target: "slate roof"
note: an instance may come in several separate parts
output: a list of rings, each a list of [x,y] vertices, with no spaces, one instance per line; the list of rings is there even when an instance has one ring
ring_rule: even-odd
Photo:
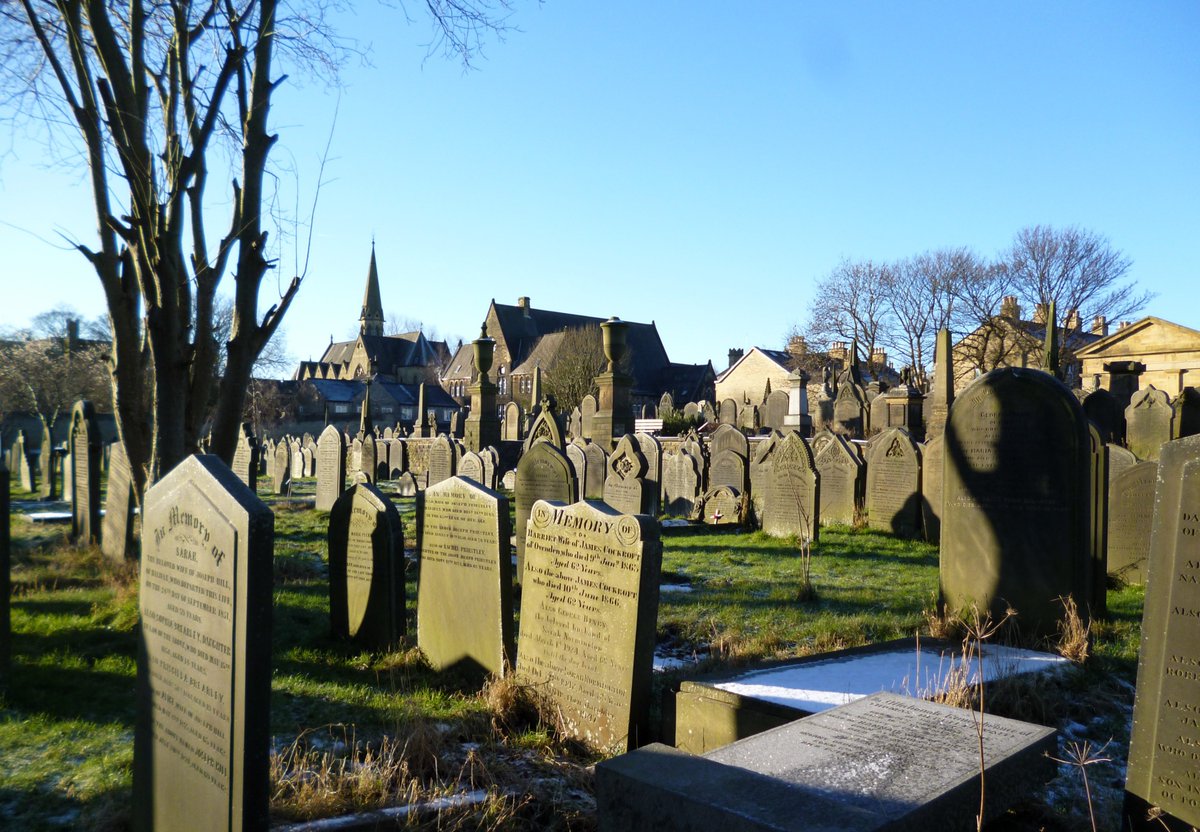
[[[674,399],[678,401],[696,401],[704,397],[700,395],[703,388],[711,386],[716,379],[711,362],[704,364],[682,364],[672,363],[664,367],[660,375],[659,388],[665,392],[671,392]]]
[[[374,361],[379,372],[390,372],[394,367],[442,366],[449,355],[449,349],[444,341],[430,341],[419,331],[387,336],[360,335],[354,340],[330,343],[318,364],[338,366],[349,363],[360,339],[367,353]]]
[[[365,392],[365,382],[357,380],[310,379],[310,383],[326,401],[340,403],[360,402]],[[419,397],[419,384],[408,384],[379,380],[372,382],[372,395],[382,392],[400,405],[416,407]],[[430,408],[458,408],[459,404],[439,386],[427,384],[425,405]]]

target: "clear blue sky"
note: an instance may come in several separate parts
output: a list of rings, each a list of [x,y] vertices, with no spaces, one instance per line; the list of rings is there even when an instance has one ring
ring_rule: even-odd
[[[373,235],[376,242],[385,309],[452,334],[474,338],[490,298],[512,304],[522,294],[543,308],[657,323],[672,360],[724,364],[728,347],[781,346],[787,329],[806,318],[815,283],[844,257],[891,260],[941,246],[966,245],[990,256],[1025,225],[1077,225],[1104,234],[1133,260],[1131,276],[1158,296],[1145,311],[1200,329],[1200,3],[709,3],[548,1],[543,7],[520,3],[510,21],[522,30],[489,47],[476,72],[436,57],[423,61],[429,31],[416,2],[408,25],[401,14],[363,1],[342,31],[373,45],[373,67],[348,69],[320,200],[305,285],[284,326],[295,359],[318,358],[330,337],[349,338],[355,330]],[[78,256],[47,244],[61,227],[87,241],[93,224],[81,173],[44,168],[40,144],[5,131],[0,177],[0,324],[17,325],[61,302],[100,315],[103,301],[96,279]],[[334,117],[335,95],[313,83],[278,96],[272,124],[282,137],[274,159],[297,171],[303,214],[317,177],[317,161]],[[297,270],[291,242],[283,250],[283,284]],[[284,208],[295,204],[293,177],[285,173]],[[277,297],[274,284],[264,290],[264,308]]]

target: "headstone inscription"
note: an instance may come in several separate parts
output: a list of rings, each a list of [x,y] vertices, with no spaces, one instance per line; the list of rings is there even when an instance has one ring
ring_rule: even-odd
[[[1076,397],[1056,378],[1038,370],[1003,368],[980,377],[955,400],[945,434],[940,576],[943,601],[954,611],[976,604],[999,621],[1008,606],[1017,609],[1022,637],[1054,636],[1063,610],[1060,598],[1074,597],[1084,617],[1092,591],[1090,438],[1086,418]]]
[[[1125,413],[1127,447],[1141,460],[1158,460],[1160,447],[1172,437],[1175,413],[1171,406],[1170,398],[1165,391],[1158,390],[1151,385],[1134,393]]]
[[[291,481],[291,451],[289,443],[285,440],[281,440],[276,446],[274,454],[273,487],[273,493],[277,495],[289,494]]]
[[[253,490],[256,486],[258,463],[258,445],[249,423],[243,423],[239,429],[238,435],[231,467],[240,480]]]
[[[98,542],[101,534],[100,515],[100,463],[101,451],[99,427],[96,422],[94,407],[90,401],[80,400],[73,408],[69,433],[72,462],[69,474],[72,481],[72,540],[94,543]]]
[[[1127,583],[1141,585],[1145,583],[1151,537],[1154,498],[1158,465],[1151,461],[1136,463],[1109,480],[1107,572]]]
[[[604,502],[619,513],[626,514],[640,514],[647,513],[648,489],[645,479],[647,465],[639,446],[632,435],[626,434],[619,439],[612,455],[609,459],[604,488]]]
[[[218,458],[203,455],[187,457],[148,491],[145,497],[139,598],[140,618],[136,724],[134,748],[133,827],[141,832],[179,828],[183,818],[191,830],[218,831],[265,829],[268,825],[269,783],[273,513]]]
[[[549,442],[538,442],[528,449],[519,459],[516,470],[514,523],[517,553],[516,580],[522,583],[525,551],[526,526],[533,506],[538,500],[549,500],[567,503],[574,503],[578,497],[578,483],[570,462],[558,447]]]
[[[370,483],[360,483],[343,493],[329,514],[328,549],[331,630],[334,638],[350,638],[374,648],[391,649],[398,645],[405,632],[405,598],[403,540],[401,519],[395,507],[385,495]]]
[[[454,446],[449,437],[444,434],[439,434],[434,440],[429,449],[428,466],[429,477],[428,485],[434,485],[455,475],[457,459]]]
[[[417,613],[417,641],[432,666],[438,671],[457,666],[502,675],[514,657],[512,583],[508,502],[504,496],[458,476],[432,486],[423,493],[418,513],[420,550]]]
[[[526,536],[527,573],[523,586],[521,639],[516,668],[517,678],[545,690],[566,733],[598,751],[621,752],[643,743],[647,735],[650,691],[661,563],[661,547],[658,522],[644,515],[623,515],[602,504],[581,502],[569,505],[539,500],[533,507]]]
[[[816,543],[819,535],[819,503],[820,481],[811,449],[798,433],[789,431],[779,443],[772,455],[770,476],[767,484],[762,526],[765,532],[773,536],[794,536]]]
[[[691,455],[681,451],[676,453],[668,453],[664,456],[662,498],[662,509],[665,514],[676,517],[690,517],[694,514],[700,490],[700,473],[696,462]]]
[[[879,436],[872,448],[867,467],[867,510],[869,526],[904,537],[917,537],[920,530],[921,459],[919,449],[905,428],[892,428]]]
[[[315,506],[317,510],[330,511],[345,490],[345,464],[346,456],[343,436],[334,425],[328,425],[321,433],[317,443],[316,472],[316,499]]]
[[[113,443],[110,460],[104,516],[102,522],[101,549],[106,558],[119,565],[138,557],[134,532],[134,503],[132,473],[123,442],[119,441]]]
[[[1197,718],[1200,699],[1200,641],[1197,637],[1197,622],[1200,617],[1200,435],[1169,442],[1161,448],[1155,493],[1148,570],[1126,788],[1126,821],[1136,830],[1165,827],[1174,831],[1200,826],[1200,722]],[[1147,804],[1161,808],[1166,813],[1153,824],[1146,821]]]

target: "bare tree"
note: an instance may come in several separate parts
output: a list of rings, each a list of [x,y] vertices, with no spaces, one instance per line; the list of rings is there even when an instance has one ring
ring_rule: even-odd
[[[938,330],[949,326],[953,314],[956,290],[976,266],[976,258],[966,248],[929,251],[896,263],[891,267],[892,279],[888,299],[895,326],[891,334],[890,347],[904,357],[907,364],[915,370],[921,370],[932,362],[935,337]]]
[[[13,0],[0,5],[0,54],[7,82],[0,104],[15,124],[40,123],[55,138],[66,138],[86,159],[98,238],[74,245],[93,267],[104,290],[112,327],[111,372],[117,425],[129,456],[139,501],[146,485],[196,449],[216,386],[211,451],[231,460],[252,368],[300,289],[301,273],[290,279],[264,313],[260,308],[262,280],[277,265],[267,229],[272,217],[266,207],[270,152],[279,139],[268,123],[274,93],[285,80],[285,68],[331,78],[354,47],[336,36],[328,20],[339,4],[314,0],[293,5],[273,0],[168,0],[148,5],[139,0]],[[499,0],[499,16],[491,0],[425,0],[435,29],[432,45],[469,62],[489,33],[504,30],[507,6]],[[214,336],[214,303],[218,286],[231,269],[235,275],[233,322],[229,338],[221,345]],[[210,164],[221,164],[220,142],[234,158],[225,199],[207,198]],[[218,382],[211,371],[223,349],[225,372]]]
[[[848,259],[842,261],[834,270],[817,284],[814,303],[806,330],[808,339],[822,344],[834,338],[858,344],[860,355],[853,358],[864,363],[874,373],[873,359],[876,346],[889,342],[895,324],[888,298],[895,280],[891,267],[871,261],[852,261]]]
[[[584,397],[599,392],[594,379],[605,370],[607,363],[603,349],[602,334],[598,324],[568,329],[559,334],[553,334],[543,337],[560,339],[551,362],[544,372],[543,381],[544,391],[555,398],[560,413],[568,413],[581,404]]]
[[[65,339],[44,338],[0,344],[0,415],[10,412],[24,412],[37,414],[47,429],[53,428],[59,416],[70,411],[75,402],[81,399],[91,399],[102,412],[109,410],[111,392],[105,347],[86,343],[69,349]]]

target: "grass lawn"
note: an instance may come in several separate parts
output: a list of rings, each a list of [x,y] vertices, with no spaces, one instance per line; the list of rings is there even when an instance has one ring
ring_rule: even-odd
[[[329,638],[325,529],[327,515],[285,498],[266,498],[276,512],[272,725],[273,747],[272,811],[277,823],[481,789],[484,802],[423,818],[439,828],[590,828],[594,825],[589,766],[596,758],[557,738],[535,718],[512,685],[481,686],[474,680],[432,672],[415,647],[415,569],[408,574],[408,641],[394,653],[370,653]],[[130,572],[109,568],[94,549],[68,547],[65,527],[36,524],[13,514],[13,663],[0,704],[0,827],[27,830],[128,829],[130,801],[135,668],[136,582]],[[764,659],[788,658],[928,632],[937,589],[937,547],[848,528],[824,528],[811,560],[814,597],[806,601],[797,542],[756,533],[665,536],[658,639],[662,652],[700,659],[696,667],[656,674],[654,696],[689,675]],[[1139,587],[1110,590],[1108,620],[1095,623],[1093,653],[1088,662],[1035,693],[1025,690],[997,703],[997,709],[1058,725],[1078,725],[1100,741],[1105,733],[1126,741],[1142,606]],[[1036,798],[1038,823],[1067,830],[1086,818],[1086,807],[1065,768],[1063,782]],[[414,500],[398,498],[408,546],[412,546]],[[298,482],[300,494],[312,492],[312,480]],[[14,501],[32,497],[13,489]]]

